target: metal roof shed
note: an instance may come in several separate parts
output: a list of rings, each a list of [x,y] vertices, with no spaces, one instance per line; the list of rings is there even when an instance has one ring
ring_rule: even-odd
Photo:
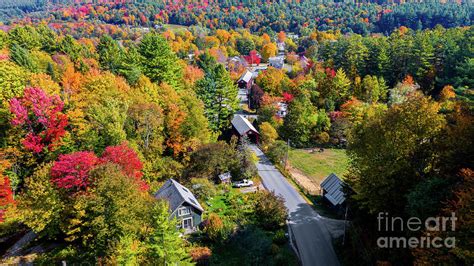
[[[333,173],[331,173],[321,184],[320,186],[323,191],[323,196],[335,206],[342,204],[345,200],[345,196],[343,191],[342,190],[344,183],[342,180]]]

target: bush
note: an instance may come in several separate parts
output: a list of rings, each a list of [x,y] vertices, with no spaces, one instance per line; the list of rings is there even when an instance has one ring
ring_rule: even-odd
[[[282,197],[276,195],[272,192],[261,192],[258,197],[255,207],[255,213],[257,220],[264,229],[271,230],[277,229],[282,227],[286,220],[287,216],[287,210],[284,204],[284,201]]]
[[[191,179],[191,189],[194,194],[195,195],[200,199],[206,200],[210,198],[215,196],[217,192],[216,187],[213,182],[212,182],[206,178],[195,178]]]
[[[206,265],[207,264],[209,259],[212,255],[212,251],[207,247],[198,247],[200,246],[191,248],[190,253],[190,255],[192,259],[192,261],[197,263],[198,264]]]
[[[275,163],[282,163],[285,158],[287,151],[287,145],[284,141],[278,140],[277,139],[269,148],[267,154],[270,160]]]
[[[207,235],[210,240],[215,242],[219,242],[223,238],[224,224],[221,219],[217,214],[213,213],[211,213],[208,219],[205,223],[204,227],[204,231]]]
[[[281,230],[276,231],[275,235],[273,237],[273,242],[278,245],[284,245],[287,241],[287,239],[285,235],[285,231],[283,229],[279,229]]]

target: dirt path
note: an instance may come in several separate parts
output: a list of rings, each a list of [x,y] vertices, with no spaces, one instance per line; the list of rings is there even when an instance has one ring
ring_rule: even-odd
[[[304,175],[301,171],[295,168],[291,167],[290,166],[289,171],[293,178],[296,183],[311,195],[319,195],[320,193],[319,184],[317,184],[308,177]]]

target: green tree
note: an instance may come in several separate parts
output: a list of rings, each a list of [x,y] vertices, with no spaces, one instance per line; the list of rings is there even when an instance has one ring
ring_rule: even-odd
[[[99,58],[99,62],[102,68],[102,69],[110,71],[115,74],[121,62],[121,56],[122,52],[117,42],[108,35],[103,35],[100,39],[99,43],[96,47]]]
[[[268,149],[267,156],[268,154],[269,159],[273,161],[275,163],[279,163],[279,164],[283,163],[286,157],[288,147],[286,142],[281,140],[276,140]]]
[[[278,137],[278,134],[275,128],[268,122],[263,122],[260,126],[260,132],[262,140],[262,143],[265,145],[272,145]]]
[[[285,139],[290,139],[294,146],[305,146],[310,144],[315,138],[318,135],[323,131],[328,131],[330,127],[330,122],[324,110],[317,110],[317,108],[313,106],[307,96],[302,94],[296,98],[289,104],[287,117],[286,115],[282,129],[283,135]]]
[[[229,171],[235,168],[238,163],[236,159],[238,157],[234,147],[224,142],[218,142],[216,143],[211,143],[203,145],[196,151],[191,154],[189,164],[185,173],[185,176],[189,178],[200,178],[217,179],[218,175]]]
[[[336,103],[341,104],[350,97],[350,87],[351,83],[349,79],[347,78],[346,74],[342,68],[341,68],[336,71],[336,74],[333,80],[332,86],[333,94],[332,93],[332,98]]]
[[[383,78],[378,78],[374,76],[367,75],[363,79],[359,90],[354,92],[355,96],[359,99],[369,103],[375,103],[381,100],[385,100],[387,97],[387,87]]]
[[[51,164],[44,165],[40,165],[32,176],[26,178],[25,180],[23,192],[17,197],[17,208],[20,221],[25,224],[36,233],[41,233],[53,237],[59,233],[60,233],[59,226],[61,223],[61,218],[62,212],[66,205],[61,198],[59,191],[57,191],[50,179],[50,174]]]
[[[177,221],[174,219],[169,220],[169,208],[165,201],[159,201],[154,206],[152,212],[152,224],[153,230],[146,242],[147,252],[147,257],[157,265],[171,265],[176,264],[183,265],[190,264],[190,259],[188,254],[186,251],[183,239],[179,236],[179,232],[177,229]]]
[[[126,129],[128,139],[133,141],[138,144],[141,152],[146,156],[151,153],[161,154],[163,150],[164,135],[163,132],[163,111],[156,103],[137,103],[130,106],[128,110]]]
[[[17,45],[28,50],[37,49],[41,47],[41,38],[40,36],[34,27],[28,25],[26,26],[19,26],[15,27],[8,32],[9,42],[11,46]]]
[[[230,124],[230,118],[235,112],[238,106],[238,102],[237,95],[238,91],[237,87],[231,79],[229,74],[221,64],[217,64],[210,72],[206,73],[205,77],[196,83],[196,93],[203,102],[205,107],[205,114],[210,124],[210,128],[214,131],[226,130]]]
[[[113,164],[105,164],[90,172],[91,180],[96,180],[95,186],[86,194],[81,196],[78,200],[84,204],[86,216],[79,232],[80,232],[84,247],[95,256],[103,256],[114,252],[110,249],[112,243],[118,243],[123,236],[130,235],[137,239],[144,236],[147,228],[152,224],[150,212],[151,212],[153,199],[146,193],[140,190],[139,185],[136,180],[125,175],[123,173],[119,167]]]
[[[28,50],[16,44],[13,44],[11,48],[11,57],[12,61],[19,65],[32,72],[37,72],[38,68],[38,67],[33,60]]]
[[[284,204],[284,200],[281,196],[277,195],[273,192],[260,192],[257,198],[255,206],[255,214],[260,225],[264,228],[270,230],[281,228],[285,223],[286,219],[288,215],[288,211]]]
[[[58,50],[66,54],[70,57],[73,62],[78,62],[82,55],[82,51],[83,49],[81,45],[71,36],[67,35],[61,39],[58,46]]]
[[[136,85],[139,79],[142,74],[140,67],[140,54],[135,46],[130,46],[126,52],[121,54],[122,58],[119,62],[117,73],[122,76],[125,77],[129,84]]]
[[[249,51],[255,50],[255,44],[252,39],[246,38],[240,38],[236,40],[236,48],[238,52],[242,55],[247,55],[251,52]]]
[[[372,213],[381,211],[399,214],[403,211],[406,205],[406,194],[421,180],[431,173],[438,157],[432,143],[438,138],[445,123],[443,116],[438,113],[439,105],[428,98],[421,95],[414,95],[406,101],[393,106],[385,112],[376,114],[370,117],[354,128],[350,135],[348,152],[351,159],[351,174],[348,180],[356,193],[353,197],[364,207]]]
[[[0,101],[4,107],[9,100],[14,97],[19,96],[23,93],[23,91],[26,86],[27,82],[28,72],[24,69],[13,63],[9,61],[0,61],[0,88],[2,88],[0,91]]]
[[[126,122],[128,105],[120,99],[109,96],[104,96],[98,103],[94,103],[87,109],[87,117],[92,126],[92,130],[91,135],[97,135],[89,140],[93,141],[98,138],[98,143],[90,143],[96,151],[100,151],[106,147],[120,144],[126,139],[127,135],[124,127]]]
[[[0,49],[3,49],[8,43],[8,36],[6,32],[4,31],[0,31]]]
[[[434,88],[435,69],[434,64],[434,48],[431,39],[433,39],[433,35],[426,32],[421,32],[416,34],[413,47],[413,59],[411,63],[410,69],[410,73],[412,73],[417,81],[419,82],[422,90],[427,94],[431,92]]]
[[[171,49],[166,40],[160,34],[154,33],[149,33],[144,36],[138,47],[138,50],[141,56],[141,62],[142,72],[154,82],[160,83],[164,82],[172,86],[176,89],[182,88],[183,71],[178,61],[179,59]]]
[[[36,29],[40,37],[41,49],[42,50],[51,54],[57,50],[58,42],[58,36],[55,31],[54,31],[46,25],[42,24],[36,27]]]

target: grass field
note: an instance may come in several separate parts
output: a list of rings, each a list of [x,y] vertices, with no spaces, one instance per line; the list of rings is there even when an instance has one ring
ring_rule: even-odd
[[[181,31],[184,31],[188,29],[188,27],[180,25],[172,24],[164,24],[163,27],[168,30],[168,29],[175,33],[177,33]]]
[[[321,181],[331,173],[334,173],[340,177],[344,174],[348,167],[348,158],[344,149],[326,149],[322,152],[300,149],[291,149],[289,153],[289,161],[291,166],[301,171],[305,175],[310,178],[315,182],[319,184]]]

